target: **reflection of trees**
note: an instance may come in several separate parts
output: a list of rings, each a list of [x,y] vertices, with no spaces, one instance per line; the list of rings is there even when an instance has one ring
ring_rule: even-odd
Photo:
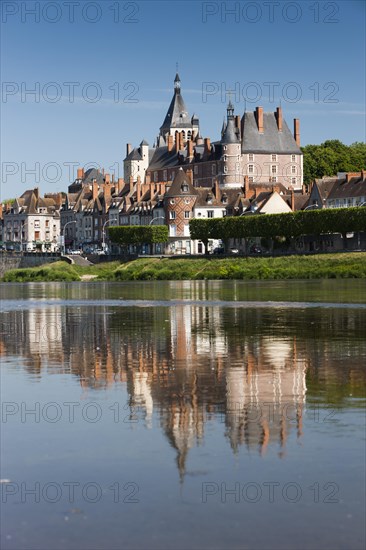
[[[137,409],[150,427],[154,411],[166,436],[177,453],[177,466],[183,480],[189,449],[203,441],[206,423],[223,420],[227,439],[235,453],[244,445],[263,454],[271,448],[278,450],[280,456],[285,452],[288,437],[302,435],[302,412],[306,394],[308,402],[315,398],[326,404],[330,402],[346,406],[348,394],[361,395],[365,380],[362,359],[366,354],[364,331],[366,313],[364,309],[288,308],[263,308],[206,306],[197,302],[190,305],[176,305],[172,307],[106,307],[100,306],[62,307],[58,306],[11,311],[6,314],[0,337],[0,354],[9,356],[24,357],[23,367],[34,376],[63,372],[75,376],[83,388],[100,388],[117,383],[126,383],[130,399],[131,415]]]

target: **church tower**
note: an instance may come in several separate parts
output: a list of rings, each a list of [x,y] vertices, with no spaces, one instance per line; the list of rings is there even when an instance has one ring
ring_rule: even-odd
[[[230,99],[227,109],[227,116],[226,125],[223,125],[221,142],[222,148],[221,162],[220,187],[223,188],[238,188],[242,186],[244,182],[241,167],[241,149],[240,130],[235,126],[234,109]]]
[[[190,139],[193,140],[199,132],[199,119],[194,115],[190,117],[184,102],[181,92],[181,81],[177,72],[174,81],[174,94],[169,107],[163,123],[161,127],[157,141],[158,146],[166,145],[168,136],[175,136],[176,131],[183,133],[183,143]]]

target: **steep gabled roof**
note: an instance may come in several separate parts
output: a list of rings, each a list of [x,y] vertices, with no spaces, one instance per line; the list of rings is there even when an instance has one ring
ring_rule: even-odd
[[[198,196],[198,191],[194,188],[189,179],[185,173],[181,167],[177,173],[172,184],[168,189],[164,197],[194,196]],[[187,187],[187,191],[184,191],[185,187]]]
[[[180,79],[178,74],[177,74],[174,81],[175,85],[174,94],[170,104],[162,126],[160,128],[160,134],[169,131],[170,128],[188,128],[192,127],[191,119],[189,115],[188,111],[185,105],[180,89]]]
[[[254,153],[293,154],[302,154],[301,150],[297,144],[284,119],[282,126],[282,131],[279,131],[275,114],[271,112],[267,113],[263,113],[263,122],[264,130],[262,134],[258,130],[256,117],[254,112],[245,112],[243,119],[242,153],[246,153],[250,152]]]

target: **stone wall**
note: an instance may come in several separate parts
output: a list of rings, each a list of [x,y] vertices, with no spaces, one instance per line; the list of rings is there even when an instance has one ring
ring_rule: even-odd
[[[57,261],[61,259],[61,255],[59,254],[24,253],[23,254],[17,253],[10,253],[2,252],[0,256],[0,278],[8,271],[13,269],[22,268],[34,267],[53,262]]]

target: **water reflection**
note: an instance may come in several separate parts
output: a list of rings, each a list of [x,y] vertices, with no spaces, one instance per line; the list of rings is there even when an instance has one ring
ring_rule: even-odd
[[[225,437],[233,452],[238,453],[241,448],[263,457],[272,448],[280,458],[286,455],[287,440],[306,438],[303,425],[305,407],[317,403],[323,406],[348,406],[350,394],[354,399],[362,395],[365,382],[364,362],[366,355],[364,334],[366,308],[316,309],[257,308],[209,306],[200,303],[165,307],[69,306],[67,302],[53,303],[49,301],[46,307],[10,308],[3,316],[0,338],[0,353],[3,359],[11,357],[23,358],[21,363],[33,382],[54,374],[71,375],[78,381],[85,395],[120,385],[127,386],[129,414],[144,422],[147,428],[151,428],[155,417],[170,444],[175,449],[180,481],[184,480],[190,448],[203,444],[207,427],[213,422],[222,422],[225,426]],[[197,288],[196,300],[201,295],[202,285]]]

